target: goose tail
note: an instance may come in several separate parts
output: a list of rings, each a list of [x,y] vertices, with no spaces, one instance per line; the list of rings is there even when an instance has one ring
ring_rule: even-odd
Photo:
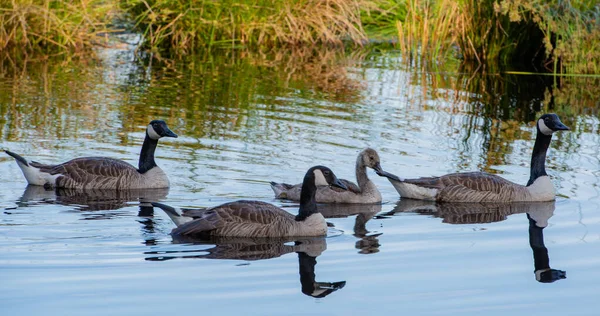
[[[179,226],[188,222],[192,220],[192,218],[183,215],[184,211],[180,208],[176,208],[162,203],[155,202],[151,202],[152,206],[157,207],[163,210],[175,224],[175,225],[179,227]]]
[[[270,182],[270,185],[275,194],[275,198],[281,199],[285,199],[289,197],[287,196],[287,191],[293,187],[293,186],[289,184],[283,183]]]
[[[34,162],[30,162],[21,156],[15,153],[8,150],[4,150],[7,154],[14,158],[22,171],[28,183],[32,185],[40,185],[52,187],[54,186],[56,180],[61,174],[51,174],[47,172],[42,171],[40,167],[50,167]]]
[[[4,150],[6,154],[7,154],[15,159],[19,165],[22,165],[26,167],[30,166],[26,159],[19,155],[15,153],[8,150]]]

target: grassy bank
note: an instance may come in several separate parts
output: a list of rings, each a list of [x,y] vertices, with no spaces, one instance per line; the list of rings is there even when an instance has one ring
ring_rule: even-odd
[[[367,39],[363,30],[360,18],[360,7],[365,1],[356,0],[352,1],[338,0],[323,1],[319,0],[282,1],[274,0],[243,0],[239,1],[227,0],[222,1],[202,0],[193,2],[182,0],[122,0],[123,7],[130,15],[147,40],[145,46],[156,51],[168,50],[180,53],[188,53],[197,48],[228,47],[241,46],[254,49],[268,49],[276,47],[286,47],[310,44],[317,44],[341,46],[344,39],[356,43],[364,43]]]
[[[448,0],[430,1],[426,0],[408,0],[406,19],[397,22],[400,47],[407,56],[414,56],[428,60],[440,61],[454,53],[453,47],[457,48],[456,53],[464,60],[478,63],[496,72],[498,67],[526,68],[532,71],[560,73],[600,73],[600,1],[544,1],[510,0],[485,1],[465,0],[456,1]]]
[[[92,46],[100,41],[99,32],[106,31],[111,14],[115,12],[115,3],[110,0],[55,1],[45,0],[0,0],[0,52],[10,52],[14,55],[25,54],[47,55],[67,52],[76,54],[89,50]]]
[[[143,48],[153,52],[158,56],[191,54],[198,50],[227,47],[255,52],[294,50],[300,47],[354,47],[381,41],[392,42],[403,51],[406,60],[415,61],[422,65],[436,65],[444,62],[450,57],[478,63],[489,72],[496,72],[503,68],[519,68],[538,72],[547,71],[557,73],[600,73],[600,1],[524,0],[457,0],[307,0],[289,1],[267,0],[199,0],[195,1],[175,0],[0,0],[0,51],[16,56],[20,54],[47,54],[94,52],[91,48],[104,40],[103,36],[115,17],[128,21],[135,31],[144,34]]]

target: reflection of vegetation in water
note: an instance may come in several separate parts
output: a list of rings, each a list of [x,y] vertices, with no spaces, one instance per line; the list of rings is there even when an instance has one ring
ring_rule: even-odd
[[[29,126],[35,126],[37,137],[61,138],[66,136],[104,138],[103,133],[136,132],[152,118],[184,118],[189,131],[198,135],[223,135],[238,130],[244,124],[255,124],[258,118],[267,119],[260,111],[288,113],[292,115],[299,111],[306,115],[331,115],[337,118],[350,119],[350,115],[341,115],[354,111],[346,104],[358,102],[364,84],[348,75],[347,67],[363,58],[363,51],[347,53],[341,50],[316,51],[311,50],[257,57],[237,50],[231,50],[191,57],[175,66],[162,65],[115,68],[79,62],[31,62],[22,68],[4,64],[3,88],[0,92],[0,123],[7,124],[8,128],[0,132],[3,138],[11,140],[27,138],[23,133],[31,130]],[[123,122],[123,126],[106,126],[106,120]],[[122,141],[127,141],[127,134],[121,134]]]
[[[499,172],[492,167],[506,165],[511,153],[515,153],[516,140],[532,140],[535,136],[535,121],[542,112],[556,112],[572,131],[580,123],[574,118],[581,115],[592,115],[598,117],[597,102],[594,96],[598,94],[598,79],[590,78],[516,75],[508,74],[488,74],[480,69],[470,68],[468,64],[461,64],[457,69],[448,64],[440,73],[428,73],[417,70],[411,74],[411,83],[422,88],[424,100],[433,99],[433,108],[430,102],[422,107],[438,111],[468,114],[454,134],[444,136],[456,140],[460,155],[456,160],[458,164],[458,170],[471,167],[474,152],[481,150],[481,164],[478,169],[494,173]],[[560,152],[569,153],[577,151],[576,136],[569,133],[561,133],[556,135],[552,144]],[[456,118],[447,124],[456,124]],[[530,151],[521,153],[528,156]]]
[[[361,82],[348,76],[346,67],[357,59],[363,58],[358,53],[348,56],[342,51],[295,51],[290,54],[278,54],[260,57],[232,50],[209,55],[196,56],[183,63],[176,63],[176,69],[162,70],[154,74],[154,78],[161,78],[160,85],[152,84],[147,87],[134,106],[136,111],[142,111],[146,104],[158,100],[164,100],[166,106],[179,109],[186,122],[195,125],[188,128],[201,135],[219,135],[235,133],[243,124],[257,124],[256,120],[267,119],[275,112],[293,114],[300,112],[308,116],[317,115],[321,116],[330,111],[337,112],[352,112],[350,107],[331,105],[331,101],[345,104],[357,102],[363,87]],[[176,76],[170,80],[165,80],[166,76]],[[178,89],[173,89],[172,85],[176,85]],[[325,100],[326,106],[320,103]]]

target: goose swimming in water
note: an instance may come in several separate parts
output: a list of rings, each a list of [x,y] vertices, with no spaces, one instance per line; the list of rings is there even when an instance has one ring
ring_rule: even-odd
[[[159,139],[163,137],[178,137],[170,130],[165,122],[161,120],[152,120],[146,128],[146,133],[139,159],[139,169],[121,160],[105,157],[87,157],[77,158],[58,165],[49,165],[27,160],[19,155],[5,149],[7,154],[15,158],[25,177],[30,185],[41,185],[47,187],[81,189],[138,189],[165,188],[169,187],[169,181],[167,175],[155,164],[154,154]]]
[[[348,180],[340,179],[348,188],[348,190],[342,190],[329,186],[321,186],[317,188],[316,197],[317,203],[361,203],[365,204],[374,203],[380,203],[382,199],[381,195],[375,184],[368,178],[366,167],[371,168],[378,172],[383,172],[378,153],[373,149],[367,148],[360,152],[357,158],[355,171],[358,185]],[[291,185],[291,184],[271,182],[271,187],[275,193],[275,197],[281,199],[286,199],[295,201],[299,201],[302,184]]]
[[[330,185],[337,186],[343,189],[347,189],[345,185],[339,181],[335,175],[329,168],[322,166],[316,166],[309,169],[304,178],[301,195],[299,213],[295,216],[280,208],[268,203],[257,201],[242,200],[223,204],[212,208],[193,210],[177,209],[161,203],[152,203],[152,205],[161,208],[170,216],[177,226],[170,234],[174,235],[193,236],[203,238],[208,238],[212,236],[231,237],[273,237],[324,236],[327,232],[327,225],[323,215],[319,213],[315,199],[315,194],[319,185]]]
[[[438,177],[428,177],[413,179],[402,179],[392,174],[385,172],[378,172],[379,176],[384,176],[388,178],[402,198],[406,198],[446,202],[521,202],[550,201],[555,199],[555,190],[552,183],[545,170],[545,160],[553,132],[570,129],[560,121],[556,114],[545,114],[539,118],[536,125],[537,133],[532,155],[531,163],[530,178],[526,186],[520,185],[504,179],[496,175],[480,172],[454,173]]]

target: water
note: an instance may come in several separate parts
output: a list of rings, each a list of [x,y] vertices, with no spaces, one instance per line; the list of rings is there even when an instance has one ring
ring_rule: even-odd
[[[171,190],[118,194],[95,192],[84,195],[69,191],[54,192],[28,186],[12,157],[0,155],[0,250],[0,314],[5,315],[59,314],[64,315],[199,313],[274,315],[347,314],[504,314],[596,315],[600,275],[599,154],[598,103],[593,98],[576,100],[555,90],[551,98],[544,79],[525,77],[502,77],[451,72],[423,73],[406,67],[395,54],[356,53],[351,56],[321,56],[308,61],[298,58],[261,60],[235,53],[200,57],[182,67],[139,66],[130,50],[108,49],[101,64],[32,66],[26,73],[6,71],[0,80],[0,146],[41,162],[57,163],[81,156],[110,156],[136,165],[146,123],[162,117],[180,138],[160,140],[156,161],[171,178]],[[176,206],[211,206],[241,198],[272,202],[295,214],[297,203],[274,200],[268,181],[300,182],[307,168],[318,163],[330,166],[338,176],[352,180],[357,152],[370,145],[379,152],[384,170],[406,177],[439,175],[455,171],[485,170],[522,184],[528,180],[535,117],[551,107],[572,130],[554,135],[546,165],[560,196],[554,204],[511,208],[476,206],[466,209],[428,205],[415,212],[410,201],[401,201],[390,183],[368,171],[384,197],[383,205],[322,207],[331,225],[327,237],[266,243],[260,240],[223,240],[213,245],[174,240],[169,234],[174,225],[163,212],[140,205],[139,199],[157,198]],[[551,269],[566,271],[566,278],[547,283],[536,281],[534,255],[543,266],[546,248]],[[540,222],[532,227],[526,214]]]

